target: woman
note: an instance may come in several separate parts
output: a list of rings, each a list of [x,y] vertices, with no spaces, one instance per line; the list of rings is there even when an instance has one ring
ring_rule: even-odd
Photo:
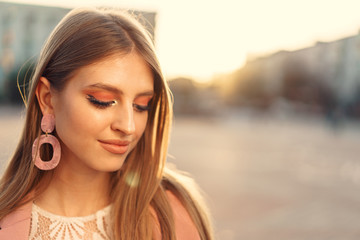
[[[19,144],[1,180],[0,191],[0,239],[188,239],[213,239],[208,217],[200,198],[188,178],[164,167],[166,158],[172,112],[170,92],[164,79],[149,36],[139,23],[124,13],[107,9],[75,9],[65,16],[48,39],[41,53],[33,76],[28,100],[25,127]]]

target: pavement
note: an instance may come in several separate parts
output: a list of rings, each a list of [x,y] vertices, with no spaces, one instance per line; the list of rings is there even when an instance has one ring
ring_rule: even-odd
[[[308,240],[359,239],[360,233],[360,190],[360,164],[359,157],[360,135],[360,123],[347,123],[337,128],[333,128],[320,118],[284,117],[243,114],[239,113],[213,118],[175,117],[169,152],[169,162],[176,164],[177,168],[188,172],[196,181],[204,192],[212,213],[217,239],[226,240],[244,239],[255,240],[271,240],[304,239]],[[0,169],[3,169],[6,161],[12,153],[20,135],[23,119],[19,108],[0,107]]]

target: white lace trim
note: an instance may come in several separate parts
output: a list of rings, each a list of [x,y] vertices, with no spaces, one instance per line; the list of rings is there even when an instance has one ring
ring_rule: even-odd
[[[111,239],[112,234],[110,220],[110,215],[111,205],[104,208],[91,215],[82,217],[66,217],[53,214],[42,209],[33,203],[32,210],[32,214],[29,240],[77,240],[81,239],[98,240],[107,240]]]

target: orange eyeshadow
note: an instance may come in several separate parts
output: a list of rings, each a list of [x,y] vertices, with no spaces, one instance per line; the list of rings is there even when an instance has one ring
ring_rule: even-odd
[[[90,95],[97,99],[101,101],[111,101],[115,99],[115,95],[107,92],[101,91],[85,91],[85,95],[86,94]]]
[[[152,98],[152,96],[141,96],[135,99],[135,103],[139,105],[148,105],[149,102]]]

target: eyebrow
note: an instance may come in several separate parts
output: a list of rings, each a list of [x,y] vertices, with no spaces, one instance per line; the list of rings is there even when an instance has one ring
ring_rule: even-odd
[[[125,93],[119,89],[115,87],[105,84],[99,83],[95,83],[97,84],[92,84],[86,87],[87,88],[97,88],[109,91],[114,93],[118,95],[122,95]],[[154,91],[153,90],[149,90],[147,91],[146,91],[136,94],[136,97],[143,96],[152,96],[154,95]]]

